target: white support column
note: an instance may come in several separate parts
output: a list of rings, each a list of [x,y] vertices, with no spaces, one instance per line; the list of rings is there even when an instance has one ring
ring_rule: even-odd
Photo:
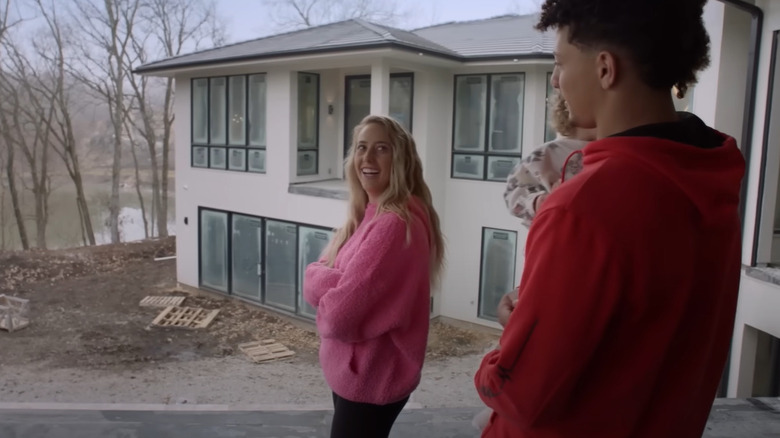
[[[390,74],[389,66],[385,60],[377,60],[372,64],[371,73],[371,94],[370,113],[377,115],[389,115]]]
[[[267,163],[271,163],[267,168],[267,175],[270,183],[277,187],[277,189],[286,191],[291,179],[296,176],[297,153],[297,72],[285,71],[272,71],[267,74],[267,99],[269,111],[267,113]]]
[[[750,326],[741,323],[741,320],[734,329],[734,340],[731,353],[729,382],[728,386],[727,397],[733,397],[746,398],[752,396],[753,385],[757,347],[758,331]]]

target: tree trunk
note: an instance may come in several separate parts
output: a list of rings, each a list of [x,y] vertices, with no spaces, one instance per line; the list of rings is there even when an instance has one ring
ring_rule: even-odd
[[[7,220],[5,202],[6,193],[5,192],[5,186],[2,184],[0,184],[0,251],[6,250],[6,226],[8,222]]]
[[[149,224],[147,219],[144,199],[140,188],[141,184],[137,155],[135,150],[135,146],[134,142],[131,146],[131,154],[133,159],[134,167],[135,180],[136,184],[135,185],[136,193],[138,197],[141,211],[144,228],[145,237],[147,240],[150,236],[149,229]]]
[[[10,144],[6,144],[7,150],[6,174],[9,185],[9,191],[11,196],[12,206],[20,238],[21,245],[23,250],[27,250],[30,248],[29,241],[21,209],[18,193],[16,187],[14,171],[14,146]]]
[[[74,154],[71,158],[72,163],[71,178],[75,186],[77,195],[76,202],[80,212],[82,212],[82,220],[84,229],[89,245],[94,246],[96,243],[94,229],[89,211],[88,205],[84,191],[82,177],[78,160],[74,150]]]
[[[167,236],[167,218],[162,215],[162,203],[159,164],[158,166],[156,147],[150,147],[152,179],[152,187],[154,208],[156,214],[156,218],[158,234],[161,238]]]
[[[114,150],[112,170],[112,175],[111,192],[109,208],[109,222],[111,237],[111,243],[115,244],[120,243],[121,239],[119,227],[119,214],[120,210],[119,195],[121,172],[121,152],[122,138],[120,129],[115,129],[114,140]],[[114,117],[122,117],[118,115]]]
[[[75,186],[77,197],[76,201],[80,211],[83,212],[82,220],[84,229],[89,245],[94,246],[96,242],[93,224],[89,212],[89,208],[84,191],[83,180],[81,175],[79,158],[77,149],[75,136],[68,106],[65,97],[62,77],[60,79],[58,101],[64,122],[63,126],[65,142],[63,146],[64,152],[63,157],[67,165],[69,174]]]
[[[46,249],[47,246],[46,241],[46,225],[45,212],[46,208],[45,203],[45,193],[42,193],[36,190],[35,195],[36,236],[36,247],[42,249]]]
[[[158,210],[158,217],[161,218],[159,229],[159,234],[162,238],[168,236],[167,222],[168,218],[169,196],[170,147],[171,135],[174,118],[172,105],[174,80],[171,78],[167,78],[163,118],[162,160],[161,175],[160,204]]]

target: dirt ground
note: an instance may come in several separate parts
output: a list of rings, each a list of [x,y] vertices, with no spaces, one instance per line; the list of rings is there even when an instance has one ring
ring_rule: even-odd
[[[318,339],[312,324],[283,317],[260,308],[214,295],[192,294],[176,289],[175,260],[153,261],[157,257],[169,256],[175,253],[175,238],[163,240],[68,250],[0,253],[0,293],[31,300],[31,326],[12,333],[0,330],[0,401],[39,401],[149,403],[219,403],[236,404],[261,403],[306,404],[326,403],[328,394],[317,365]],[[429,406],[473,405],[476,399],[469,382],[483,352],[498,339],[493,334],[463,329],[433,321],[426,363],[418,400]],[[161,309],[138,306],[141,299],[150,295],[186,295],[185,306],[221,310],[207,329],[163,328],[149,325]],[[274,363],[253,364],[236,348],[240,343],[272,337],[296,352],[295,357]]]

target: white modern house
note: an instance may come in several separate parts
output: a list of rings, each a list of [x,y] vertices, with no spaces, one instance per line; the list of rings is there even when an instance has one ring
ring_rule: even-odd
[[[555,35],[535,32],[536,16],[528,15],[444,24],[408,32],[356,19],[231,45],[142,65],[136,73],[176,78],[176,192],[177,276],[182,285],[225,294],[298,317],[313,318],[313,310],[300,298],[304,266],[315,260],[346,215],[347,188],[343,176],[343,162],[353,126],[368,113],[392,115],[413,132],[448,244],[447,268],[430,304],[432,315],[498,328],[494,311],[501,296],[516,286],[522,269],[526,229],[505,210],[502,195],[507,174],[520,158],[554,135],[548,127],[546,106]],[[780,272],[770,267],[774,259],[780,262],[780,238],[774,239],[775,228],[780,229],[778,186],[780,170],[780,79],[776,90],[772,87],[778,35],[780,27],[780,0],[748,2],[710,0],[705,17],[712,40],[713,61],[693,93],[680,107],[693,111],[710,124],[738,138],[750,163],[744,196],[745,239],[743,280],[729,372],[724,378],[729,396],[780,395]]]

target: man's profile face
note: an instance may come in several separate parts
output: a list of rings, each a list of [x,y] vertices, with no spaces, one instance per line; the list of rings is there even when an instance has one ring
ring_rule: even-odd
[[[554,54],[556,62],[551,81],[553,87],[559,90],[567,105],[572,123],[576,126],[583,128],[596,128],[596,116],[598,101],[597,97],[601,89],[596,62],[595,51],[582,48],[569,42],[569,27],[560,27],[557,32],[557,40]]]

